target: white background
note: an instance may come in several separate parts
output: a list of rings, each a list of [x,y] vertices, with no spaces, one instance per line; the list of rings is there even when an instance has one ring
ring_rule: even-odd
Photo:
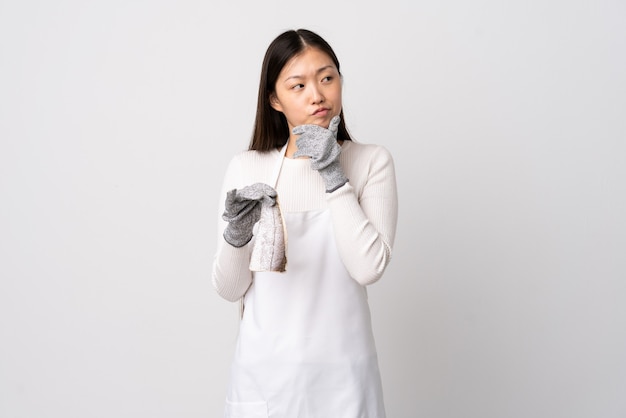
[[[394,258],[384,278],[369,290],[389,418],[470,418],[564,417],[623,418],[626,414],[626,4],[622,1],[417,1],[343,2],[147,0],[71,1],[0,1],[0,418],[174,417],[220,417],[237,329],[237,307],[217,297],[209,282],[215,245],[219,191],[226,164],[234,153],[247,147],[253,122],[261,60],[269,41],[286,29],[305,27],[319,32],[333,45],[343,65],[345,120],[358,141],[385,145],[395,157],[400,197],[400,218]]]

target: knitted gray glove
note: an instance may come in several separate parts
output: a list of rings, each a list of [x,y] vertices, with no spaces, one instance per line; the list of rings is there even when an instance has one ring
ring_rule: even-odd
[[[327,193],[333,192],[345,184],[348,180],[345,176],[339,162],[339,157],[341,148],[337,141],[337,136],[338,126],[340,122],[340,116],[336,116],[332,118],[328,129],[313,124],[301,125],[294,128],[293,133],[300,136],[296,141],[297,150],[294,154],[295,158],[303,156],[307,156],[311,158],[311,167],[319,172],[325,183]]]
[[[267,184],[261,183],[256,183],[250,186],[247,186],[239,190],[235,189],[228,192],[225,203],[225,211],[222,217],[228,224],[223,234],[225,241],[235,247],[241,247],[247,244],[252,238],[254,224],[259,221],[261,214],[261,208],[266,205],[271,206],[275,205],[277,192]]]

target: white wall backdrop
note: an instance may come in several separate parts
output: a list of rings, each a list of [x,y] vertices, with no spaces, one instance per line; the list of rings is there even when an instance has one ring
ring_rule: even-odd
[[[468,418],[624,418],[626,412],[626,3],[619,1],[421,1],[341,2],[150,0],[70,1],[0,1],[0,418],[220,417],[237,329],[237,308],[214,294],[210,279],[221,178],[230,156],[247,146],[252,126],[261,60],[268,43],[285,29],[306,27],[317,31],[333,45],[343,64],[346,120],[358,141],[385,144],[395,156],[400,196],[400,219],[394,259],[384,279],[369,289],[389,417]]]

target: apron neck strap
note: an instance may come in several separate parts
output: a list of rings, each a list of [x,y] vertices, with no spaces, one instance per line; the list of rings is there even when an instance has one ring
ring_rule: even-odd
[[[270,185],[274,188],[276,188],[279,175],[281,170],[285,155],[286,155],[287,143],[281,148],[279,152],[279,156],[274,167],[273,173],[271,179],[272,183]]]

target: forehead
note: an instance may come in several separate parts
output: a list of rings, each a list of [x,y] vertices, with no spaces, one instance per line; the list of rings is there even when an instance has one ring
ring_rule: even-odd
[[[315,72],[319,69],[330,66],[336,70],[336,67],[331,57],[323,51],[314,47],[307,47],[300,53],[291,58],[285,65],[280,73],[279,78],[289,77],[295,75],[307,75],[308,73]]]

